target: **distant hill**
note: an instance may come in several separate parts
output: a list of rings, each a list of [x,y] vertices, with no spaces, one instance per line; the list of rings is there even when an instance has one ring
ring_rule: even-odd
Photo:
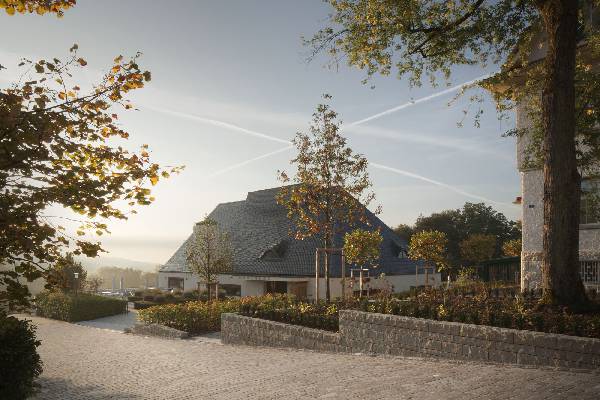
[[[156,272],[156,271],[160,263],[154,263],[139,261],[116,257],[110,257],[102,256],[94,258],[89,258],[84,256],[82,257],[76,257],[79,262],[85,267],[87,271],[93,273],[101,267],[112,267],[131,268],[141,270],[145,272]]]

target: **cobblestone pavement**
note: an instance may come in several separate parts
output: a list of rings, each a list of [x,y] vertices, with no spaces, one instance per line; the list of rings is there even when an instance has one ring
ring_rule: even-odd
[[[227,346],[199,341],[171,340],[138,336],[35,317],[27,317],[36,323],[42,344],[39,349],[44,363],[44,372],[39,380],[41,387],[36,399],[313,399],[587,399],[600,399],[600,372],[593,373],[404,358],[371,357],[359,355],[322,354],[303,351]]]

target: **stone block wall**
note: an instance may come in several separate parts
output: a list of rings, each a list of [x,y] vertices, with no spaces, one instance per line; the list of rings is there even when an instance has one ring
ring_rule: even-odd
[[[600,367],[600,340],[545,333],[430,320],[408,317],[351,311],[340,311],[340,329],[341,343],[355,352],[409,356],[429,356],[453,359],[496,362],[512,364],[594,369]]]
[[[360,353],[401,356],[436,357],[450,359],[480,361],[525,365],[594,369],[600,369],[600,339],[593,339],[458,323],[437,321],[399,316],[344,310],[340,312],[340,332],[335,333],[231,314],[222,314],[222,343],[306,349],[318,351]]]
[[[305,349],[317,351],[334,352],[344,352],[348,350],[340,344],[340,335],[336,333],[294,325],[243,316],[236,314],[222,314],[221,321],[221,342],[227,344],[234,344]]]

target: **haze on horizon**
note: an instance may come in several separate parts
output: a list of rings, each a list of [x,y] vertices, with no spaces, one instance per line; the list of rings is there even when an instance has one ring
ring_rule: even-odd
[[[326,57],[307,64],[300,36],[315,33],[330,9],[322,1],[224,1],[216,3],[190,0],[181,1],[167,13],[160,2],[106,0],[102,2],[82,0],[61,19],[26,16],[6,19],[0,31],[12,40],[3,42],[0,59],[6,68],[0,71],[3,86],[15,78],[15,67],[20,57],[39,58],[64,57],[75,41],[92,68],[98,71],[106,69],[117,54],[132,55],[138,50],[144,53],[139,64],[152,71],[153,81],[132,98],[141,111],[120,113],[120,121],[131,134],[131,146],[148,143],[155,159],[162,164],[187,165],[183,173],[159,184],[154,191],[157,201],[128,220],[109,223],[112,236],[101,238],[109,256],[163,264],[190,233],[193,223],[212,211],[218,203],[244,199],[248,191],[277,186],[276,170],[287,169],[294,150],[284,148],[296,131],[306,131],[312,113],[324,92],[333,95],[333,106],[343,121],[342,130],[354,151],[364,154],[375,167],[369,168],[378,203],[383,206],[382,220],[390,226],[413,222],[419,215],[462,206],[466,201],[479,202],[469,194],[496,202],[488,203],[511,219],[519,219],[519,208],[510,204],[520,191],[512,139],[502,138],[500,134],[513,127],[513,121],[498,121],[492,100],[486,97],[480,128],[475,128],[468,116],[462,128],[456,127],[468,105],[468,95],[447,106],[455,92],[445,92],[446,86],[410,88],[408,82],[394,77],[377,77],[363,86],[364,73],[341,64],[338,70],[323,68]],[[475,67],[455,68],[450,86],[470,81],[496,69],[493,65],[486,69]],[[43,34],[44,41],[27,40]],[[418,98],[423,100],[402,108]],[[98,77],[88,76],[90,83]]]

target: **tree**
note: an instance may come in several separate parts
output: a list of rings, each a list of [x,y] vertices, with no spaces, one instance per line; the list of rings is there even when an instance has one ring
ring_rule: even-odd
[[[383,238],[379,231],[370,231],[359,228],[345,234],[344,237],[344,244],[343,248],[346,261],[351,264],[355,264],[368,267],[373,265],[380,257],[380,249]]]
[[[86,286],[88,290],[92,293],[96,293],[102,287],[103,281],[99,276],[93,276],[86,280]]]
[[[442,232],[436,231],[422,231],[414,234],[411,238],[408,255],[410,259],[417,261],[424,261],[426,266],[435,266],[439,271],[443,271],[448,268],[448,264],[446,251],[447,241],[446,235]]]
[[[519,257],[521,254],[522,244],[522,240],[520,239],[515,239],[507,241],[503,244],[502,249],[504,255],[508,257]]]
[[[506,83],[510,88],[497,96],[502,108],[507,109],[527,99],[536,99],[530,93],[541,93],[537,128],[542,138],[541,156],[544,170],[544,234],[542,263],[544,299],[548,303],[572,305],[587,301],[579,275],[578,244],[580,176],[577,166],[590,167],[598,162],[600,144],[592,126],[600,119],[599,107],[600,80],[590,61],[600,57],[600,32],[592,23],[593,7],[600,5],[599,1],[555,0],[502,0],[491,2],[480,0],[450,1],[328,0],[335,10],[330,16],[330,24],[306,42],[313,48],[313,56],[327,48],[336,61],[342,52],[350,65],[366,70],[369,77],[378,72],[387,76],[395,65],[399,76],[408,75],[411,84],[420,85],[424,74],[434,84],[438,73],[449,79],[452,65],[495,64],[504,63],[502,71],[491,81]],[[547,50],[543,63],[529,65],[528,58],[534,45],[533,38],[544,37]],[[586,46],[577,47],[579,41],[584,38]],[[578,142],[589,146],[576,146]]]
[[[143,145],[139,152],[126,151],[121,144],[129,135],[118,123],[117,108],[132,109],[133,105],[124,98],[130,91],[141,88],[150,80],[150,72],[141,70],[137,63],[139,54],[128,60],[119,55],[101,81],[86,93],[80,86],[70,81],[74,69],[84,69],[88,63],[76,53],[78,48],[75,44],[66,63],[58,59],[36,61],[21,60],[24,78],[7,89],[0,90],[0,201],[0,263],[12,267],[7,271],[0,272],[0,282],[7,286],[7,290],[0,292],[0,301],[14,299],[26,302],[15,283],[20,275],[30,281],[40,277],[45,269],[61,258],[63,253],[71,248],[74,254],[94,257],[103,250],[100,243],[86,234],[102,235],[109,232],[105,221],[109,219],[127,219],[128,215],[135,212],[134,205],[149,205],[153,200],[149,186],[156,184],[160,178],[179,171],[179,166],[165,169],[151,161],[147,146]],[[60,218],[45,211],[50,205],[61,206],[75,212],[80,218],[66,218],[80,223],[76,238],[60,225]]]
[[[466,202],[462,209],[446,210],[426,216],[418,216],[413,228],[416,232],[428,230],[435,230],[445,233],[448,241],[447,246],[447,255],[450,269],[455,271],[455,267],[463,265],[467,262],[461,255],[460,243],[465,240],[471,235],[479,234],[492,235],[497,239],[493,257],[502,257],[502,244],[507,241],[521,237],[520,223],[508,220],[503,214],[482,203],[472,203]]]
[[[76,0],[4,0],[0,2],[0,9],[4,9],[8,15],[13,15],[16,13],[36,13],[40,15],[47,13],[54,13],[59,18],[64,15],[64,11],[72,7],[76,4]]]
[[[187,263],[192,272],[198,275],[206,284],[209,299],[211,299],[211,285],[217,282],[218,275],[231,271],[233,262],[233,256],[229,236],[226,232],[221,231],[217,222],[209,218],[203,220],[195,225],[193,234],[187,246]],[[218,292],[214,295],[218,300]]]
[[[494,235],[480,234],[472,234],[460,243],[461,257],[465,260],[471,263],[479,263],[491,259],[494,255],[496,248],[497,240]]]
[[[296,175],[291,179],[284,170],[278,172],[279,179],[284,185],[292,182],[296,185],[283,186],[276,200],[287,208],[289,218],[294,222],[295,236],[298,240],[314,236],[322,240],[324,248],[331,248],[335,234],[343,232],[358,223],[367,223],[365,209],[375,197],[370,190],[371,184],[367,170],[367,161],[365,157],[352,151],[346,144],[346,140],[339,132],[339,124],[336,120],[338,114],[326,104],[320,104],[314,114],[309,134],[298,132],[293,140],[298,152],[296,157],[289,162],[297,167]],[[327,252],[325,259],[326,300],[330,302],[330,256]],[[332,96],[324,95],[325,100],[329,100]]]
[[[410,242],[410,237],[411,239],[412,234],[414,234],[414,229],[412,226],[405,224],[400,224],[392,230],[402,239],[406,241],[407,243]]]
[[[86,271],[80,262],[75,261],[72,253],[67,253],[65,257],[59,258],[49,270],[44,275],[47,283],[46,288],[54,290],[59,290],[68,293],[81,291],[86,286],[87,273]]]

